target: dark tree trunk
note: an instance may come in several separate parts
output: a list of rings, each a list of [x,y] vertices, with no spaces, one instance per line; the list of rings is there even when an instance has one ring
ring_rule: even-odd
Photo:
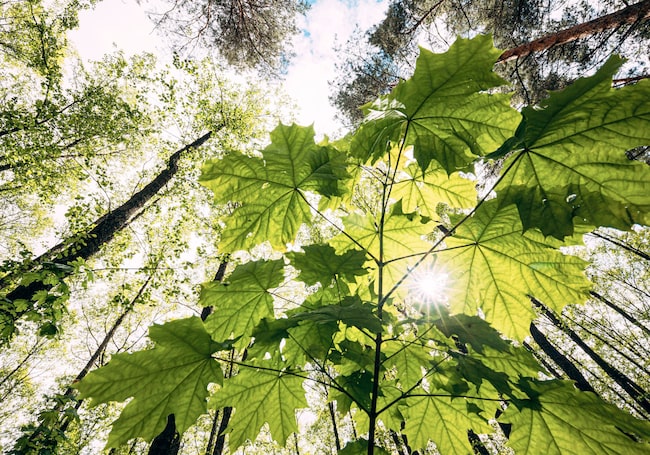
[[[43,270],[46,263],[55,268],[59,266],[67,266],[71,261],[79,259],[86,260],[95,254],[105,245],[112,240],[115,235],[129,225],[133,218],[137,216],[148,202],[173,178],[178,169],[178,162],[184,152],[190,149],[199,147],[210,138],[213,132],[209,132],[199,139],[177,151],[169,158],[167,166],[158,176],[123,204],[100,218],[92,229],[82,237],[71,241],[63,242],[31,262],[32,266],[26,270],[20,272]],[[31,302],[34,295],[40,291],[48,291],[53,286],[37,280],[27,285],[18,285],[4,297],[9,301],[24,300]],[[2,309],[2,318],[5,325],[9,320],[13,324],[29,310],[17,310],[10,305],[9,309]],[[71,272],[58,268],[63,277],[69,276]],[[7,331],[1,326],[0,331],[13,333],[13,327]],[[7,282],[9,278],[5,277],[2,282]]]
[[[562,369],[569,378],[575,382],[577,388],[583,391],[596,392],[579,370],[568,358],[558,351],[538,329],[532,322],[530,325],[530,331],[533,338],[537,344],[542,350],[556,365]]]
[[[174,414],[170,414],[167,420],[167,424],[163,432],[154,438],[148,451],[148,455],[177,455],[180,448],[180,434],[176,431]]]
[[[596,34],[603,31],[616,28],[626,24],[630,24],[650,18],[650,0],[643,0],[635,4],[626,7],[618,11],[584,23],[566,29],[549,35],[503,52],[497,61],[499,63],[526,56],[532,53],[543,51],[555,46],[563,44]]]

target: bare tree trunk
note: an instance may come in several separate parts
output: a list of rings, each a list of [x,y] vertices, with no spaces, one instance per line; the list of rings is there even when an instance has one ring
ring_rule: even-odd
[[[561,368],[570,379],[574,381],[577,388],[583,391],[596,392],[575,365],[552,345],[541,331],[531,322],[530,327],[530,331],[533,338],[537,344],[542,350],[555,364]]]
[[[72,273],[66,268],[71,261],[79,259],[86,260],[95,254],[105,245],[112,240],[115,235],[129,225],[133,218],[137,216],[148,202],[173,178],[178,169],[178,162],[185,151],[199,147],[211,137],[212,132],[208,132],[197,140],[177,151],[169,158],[167,166],[158,176],[123,204],[100,218],[92,229],[83,236],[72,241],[68,240],[57,245],[35,260],[30,262],[30,267],[21,270],[17,273],[24,273],[30,271],[46,270],[43,266],[47,263],[50,268],[55,269],[65,278]],[[47,284],[40,281],[34,281],[29,284],[17,286],[4,297],[9,301],[24,300],[29,302],[28,309],[18,310],[15,305],[13,309],[2,309],[0,315],[0,333],[8,338],[15,332],[14,324],[22,316],[31,310],[40,311],[38,303],[32,302],[33,296],[40,291],[47,291],[52,288],[52,284]],[[2,281],[6,283],[11,280],[5,276]]]
[[[556,46],[587,37],[600,32],[618,27],[625,24],[630,24],[650,18],[650,0],[643,0],[621,10],[549,35],[503,52],[497,61],[499,63],[526,56],[532,53],[546,50],[552,47]]]

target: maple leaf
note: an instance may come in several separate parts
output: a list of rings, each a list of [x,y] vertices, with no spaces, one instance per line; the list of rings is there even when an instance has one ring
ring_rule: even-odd
[[[422,170],[426,170],[432,160],[437,160],[448,173],[466,169],[475,157],[489,153],[496,149],[512,134],[520,120],[520,114],[509,106],[510,95],[485,93],[490,89],[506,83],[490,70],[501,53],[492,46],[491,36],[483,35],[470,40],[458,39],[444,54],[435,54],[425,49],[421,49],[414,74],[409,80],[399,83],[391,93],[368,108],[371,117],[361,127],[352,142],[351,152],[363,159],[372,157],[374,162],[387,151],[387,141],[397,142],[396,138],[402,138],[405,145],[413,145],[413,154]]]
[[[445,170],[436,162],[431,162],[426,171],[422,172],[419,165],[414,163],[408,166],[404,177],[400,176],[394,184],[391,196],[402,200],[402,209],[407,213],[416,211],[429,218],[437,217],[436,207],[440,202],[456,208],[468,208],[473,206],[476,202],[475,182],[461,177],[456,173],[448,176]]]
[[[480,433],[490,433],[494,430],[488,425],[486,419],[477,413],[481,410],[464,398],[447,396],[440,396],[418,396],[407,398],[400,407],[400,411],[406,416],[406,425],[403,431],[408,438],[410,445],[415,449],[425,449],[429,440],[436,443],[437,448],[442,455],[459,453],[472,453],[473,451],[467,436],[467,430],[472,429]]]
[[[288,373],[248,367],[241,370],[239,374],[225,381],[222,389],[216,392],[210,401],[211,406],[218,408],[229,406],[235,408],[235,412],[229,423],[228,430],[230,447],[234,449],[242,445],[247,439],[254,440],[265,423],[269,425],[271,436],[283,446],[286,442],[287,438],[298,429],[295,414],[295,410],[307,406],[302,385],[304,379]]]
[[[281,124],[271,134],[271,143],[262,153],[264,158],[253,158],[235,153],[229,154],[222,159],[209,161],[204,164],[200,180],[203,185],[213,190],[218,203],[228,204],[237,203],[241,204],[228,219],[219,244],[221,252],[229,252],[254,246],[268,240],[275,249],[285,251],[287,243],[293,241],[301,223],[311,221],[311,206],[306,197],[306,192],[313,192],[327,197],[344,195],[343,181],[347,176],[345,156],[329,146],[319,146],[315,144],[313,127],[287,126]]]
[[[534,296],[559,313],[568,303],[582,303],[587,300],[590,284],[582,272],[587,263],[576,257],[565,255],[550,246],[541,234],[531,230],[522,235],[522,228],[516,208],[512,205],[499,209],[496,201],[492,200],[483,204],[471,219],[462,224],[446,242],[449,250],[439,253],[440,267],[449,274],[448,291],[451,312],[475,315],[480,308],[487,321],[506,336],[520,340],[528,336],[529,324],[536,317],[528,296]]]
[[[198,317],[170,321],[163,325],[154,325],[149,330],[149,336],[155,344],[154,348],[133,353],[114,354],[107,365],[89,373],[84,379],[74,385],[80,392],[79,399],[91,398],[94,405],[133,398],[114,423],[107,443],[107,447],[118,447],[134,437],[141,437],[149,441],[165,428],[168,414],[174,414],[177,432],[181,433],[194,423],[199,416],[206,412],[207,385],[211,383],[222,383],[223,375],[218,362],[211,357],[213,353],[227,348],[212,341]]]
[[[505,174],[497,189],[502,206],[513,202],[517,205],[524,229],[538,227],[543,233],[561,239],[574,233],[574,222],[595,226],[607,226],[628,230],[633,223],[647,224],[650,220],[650,168],[644,163],[627,159],[624,152],[633,147],[650,144],[650,81],[642,81],[635,85],[618,89],[611,89],[611,79],[622,63],[620,58],[613,57],[592,77],[580,79],[563,91],[555,92],[538,108],[527,107],[523,111],[524,118],[515,138],[500,154],[514,147],[520,150],[504,163]]]
[[[606,403],[592,393],[578,391],[570,381],[548,381],[528,384],[532,400],[517,402],[510,405],[498,420],[513,424],[507,445],[514,449],[517,454],[530,455],[542,453],[552,455],[572,454],[599,455],[606,454],[617,455],[623,453],[650,453],[650,445],[636,443],[629,435],[636,435],[647,440],[650,436],[650,423],[637,420],[614,406]]]
[[[382,232],[383,238],[381,242],[379,224],[373,216],[353,213],[343,218],[346,235],[341,234],[333,238],[329,243],[338,251],[346,251],[351,248],[362,247],[378,262],[380,258],[380,243],[382,247],[384,289],[388,289],[400,279],[407,271],[408,267],[416,261],[412,256],[426,251],[432,246],[424,237],[433,231],[433,226],[425,219],[416,214],[403,214],[400,202],[397,202],[385,217]],[[372,275],[377,276],[376,272]]]
[[[313,285],[319,282],[326,287],[330,285],[332,281],[339,276],[349,281],[353,282],[355,277],[369,273],[363,266],[366,261],[366,256],[365,252],[357,250],[350,250],[346,251],[341,255],[336,254],[334,248],[328,245],[316,245],[303,246],[304,253],[293,252],[285,254],[290,260],[292,265],[301,271],[298,278],[309,285]]]
[[[226,340],[234,337],[238,338],[234,345],[244,348],[250,340],[250,335],[256,324],[264,318],[273,316],[273,297],[269,290],[278,286],[284,277],[283,272],[284,263],[281,259],[273,261],[256,261],[239,265],[224,283],[216,281],[207,283],[202,286],[199,302],[202,306],[211,306],[215,309],[205,321],[205,326],[214,339],[221,340]]]

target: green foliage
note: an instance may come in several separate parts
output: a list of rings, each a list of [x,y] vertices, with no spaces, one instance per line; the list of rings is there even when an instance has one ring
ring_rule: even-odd
[[[223,388],[216,393],[211,401],[211,405],[219,408],[230,406],[235,408],[235,413],[229,428],[230,441],[233,447],[241,446],[247,439],[254,439],[264,424],[268,423],[272,437],[283,445],[291,434],[298,429],[294,411],[307,406],[302,385],[304,378],[287,372],[272,370],[256,369],[252,367],[247,367],[225,384]]]
[[[155,345],[153,349],[129,354],[115,354],[107,366],[92,372],[75,386],[81,393],[80,398],[92,397],[95,404],[112,401],[121,401],[133,397],[114,424],[107,445],[116,447],[137,436],[151,439],[164,429],[169,414],[174,414],[178,431],[182,432],[195,422],[199,415],[206,412],[207,385],[211,383],[221,383],[223,376],[220,366],[211,356],[214,352],[228,348],[213,341],[200,320],[196,317],[171,321],[163,325],[153,325],[148,333]]]
[[[233,153],[205,164],[201,181],[215,192],[216,202],[235,209],[227,216],[220,246],[223,251],[250,250],[265,242],[282,259],[251,261],[237,266],[228,280],[204,285],[200,302],[215,311],[203,324],[195,318],[179,346],[151,331],[157,345],[153,350],[118,357],[80,383],[79,389],[99,402],[136,396],[122,415],[140,415],[162,406],[165,414],[186,412],[167,407],[168,389],[141,395],[130,391],[135,379],[152,373],[135,369],[126,359],[153,358],[167,364],[174,379],[176,352],[194,352],[197,365],[238,364],[238,373],[224,380],[210,401],[216,408],[231,406],[236,411],[227,431],[231,449],[257,437],[265,422],[280,445],[297,429],[296,410],[306,406],[304,388],[323,386],[339,413],[353,413],[359,436],[340,453],[376,453],[393,450],[377,433],[386,429],[406,437],[413,449],[423,449],[432,441],[442,454],[472,452],[468,433],[493,434],[497,421],[509,428],[509,445],[518,453],[596,453],[647,452],[650,427],[589,393],[578,392],[570,381],[546,380],[549,374],[521,344],[536,313],[530,303],[532,297],[559,312],[567,303],[584,303],[591,285],[583,273],[587,263],[559,248],[581,244],[577,238],[563,239],[573,231],[573,215],[550,219],[538,195],[547,194],[554,203],[598,182],[607,187],[574,214],[591,224],[612,224],[622,228],[646,219],[648,167],[637,165],[622,166],[625,148],[648,140],[641,131],[649,131],[647,85],[620,92],[604,88],[613,71],[611,62],[597,75],[551,97],[543,110],[525,109],[523,122],[516,128],[521,115],[508,105],[508,96],[486,93],[503,82],[490,71],[499,53],[490,46],[488,36],[457,41],[447,54],[422,53],[414,76],[368,108],[369,117],[349,141],[317,146],[312,128],[279,125],[261,157]],[[500,176],[479,200],[474,196],[473,183],[457,171],[509,153]],[[111,444],[137,436],[149,438],[163,427],[160,418],[124,433],[119,420]],[[303,245],[296,238],[302,224],[324,223],[321,244]],[[173,382],[179,395],[222,379],[218,368],[213,378]],[[567,168],[573,178],[556,178],[558,165],[582,157],[594,165]],[[241,350],[237,363],[213,353],[233,343]],[[613,202],[627,201],[628,212],[640,213],[623,223]],[[291,277],[310,286],[304,293],[291,293]],[[202,339],[199,353],[182,345],[195,339]],[[195,416],[205,404],[205,392],[191,409]],[[531,167],[516,166],[525,160],[543,156]],[[180,432],[189,425],[189,417],[179,427]]]

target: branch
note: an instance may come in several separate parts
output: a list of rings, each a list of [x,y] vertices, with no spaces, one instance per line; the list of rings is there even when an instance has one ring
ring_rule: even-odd
[[[553,47],[587,37],[599,32],[618,27],[624,24],[630,24],[646,20],[650,17],[650,0],[642,0],[642,1],[618,11],[546,36],[503,52],[496,63],[503,63],[517,58],[526,56],[534,52],[544,51]]]

